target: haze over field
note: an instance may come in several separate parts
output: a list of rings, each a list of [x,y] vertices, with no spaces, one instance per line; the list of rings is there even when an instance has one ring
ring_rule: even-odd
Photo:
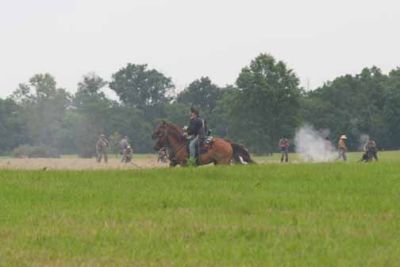
[[[6,97],[17,87],[18,83],[26,81],[35,73],[49,72],[55,76],[60,86],[74,92],[83,74],[94,71],[106,79],[110,79],[111,74],[129,62],[141,64],[146,63],[172,77],[179,90],[201,76],[208,76],[220,86],[234,83],[241,68],[261,52],[268,52],[283,60],[296,71],[305,87],[315,88],[325,81],[346,73],[356,73],[366,66],[378,65],[385,72],[399,65],[399,54],[400,38],[397,32],[400,21],[400,4],[394,0],[372,1],[325,1],[309,0],[305,1],[223,0],[216,1],[208,0],[199,1],[175,0],[117,0],[113,1],[99,0],[40,0],[36,1],[18,0],[14,1],[2,1],[0,12],[0,33],[2,37],[0,53],[0,97]]]

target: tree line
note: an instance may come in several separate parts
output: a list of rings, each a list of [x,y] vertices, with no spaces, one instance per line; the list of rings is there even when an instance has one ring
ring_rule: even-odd
[[[206,118],[214,135],[234,140],[243,144],[255,153],[269,153],[276,150],[279,138],[285,136],[292,139],[297,128],[306,123],[314,125],[316,129],[329,130],[331,140],[335,141],[340,134],[347,134],[350,148],[355,149],[359,146],[359,137],[363,134],[368,134],[377,141],[381,149],[397,149],[400,144],[400,67],[385,74],[377,67],[365,68],[357,75],[345,75],[325,83],[320,87],[308,92],[301,87],[295,72],[284,63],[267,54],[260,54],[241,70],[234,84],[221,87],[215,84],[207,77],[201,77],[191,83],[183,90],[176,95],[172,79],[159,71],[144,65],[130,63],[115,72],[109,82],[94,73],[85,75],[79,83],[75,94],[57,86],[55,77],[47,73],[34,75],[29,81],[19,84],[18,88],[8,97],[0,100],[0,150],[2,154],[10,152],[24,145],[45,148],[57,154],[65,154],[76,153],[83,157],[93,156],[96,139],[100,133],[106,134],[113,143],[117,143],[122,136],[127,135],[137,152],[152,152],[153,142],[150,137],[154,127],[162,118],[182,126],[188,123],[189,109],[192,105],[199,109],[202,117]],[[107,86],[118,95],[118,101],[110,99],[102,90]]]

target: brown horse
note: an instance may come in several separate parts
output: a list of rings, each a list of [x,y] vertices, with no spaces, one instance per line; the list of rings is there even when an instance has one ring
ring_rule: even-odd
[[[164,121],[157,126],[153,133],[152,138],[158,140],[154,147],[155,150],[159,150],[164,147],[167,147],[171,153],[170,158],[171,162],[171,166],[179,165],[186,166],[189,155],[187,149],[187,140],[181,128],[171,123],[169,123]],[[203,165],[211,163],[218,164],[230,164],[231,162],[240,163],[254,163],[246,149],[242,146],[220,138],[213,138],[212,142],[206,145],[207,151],[200,154],[198,161],[199,165]]]

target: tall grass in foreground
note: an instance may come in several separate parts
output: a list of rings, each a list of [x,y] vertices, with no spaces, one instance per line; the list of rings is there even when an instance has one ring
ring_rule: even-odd
[[[308,164],[243,166],[189,169],[168,169],[133,171],[0,171],[0,266],[221,266],[400,266],[400,164],[388,162],[375,164]]]

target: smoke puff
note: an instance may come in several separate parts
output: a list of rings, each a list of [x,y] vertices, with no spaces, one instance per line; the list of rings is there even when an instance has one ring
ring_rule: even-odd
[[[370,139],[369,135],[365,134],[361,134],[359,138],[359,150],[361,150],[361,151],[365,150],[366,146]]]
[[[296,131],[295,139],[296,151],[304,161],[313,162],[327,162],[334,161],[337,157],[337,152],[330,141],[325,139],[328,135],[329,131],[328,130],[320,131],[316,131],[311,125],[305,125]]]

